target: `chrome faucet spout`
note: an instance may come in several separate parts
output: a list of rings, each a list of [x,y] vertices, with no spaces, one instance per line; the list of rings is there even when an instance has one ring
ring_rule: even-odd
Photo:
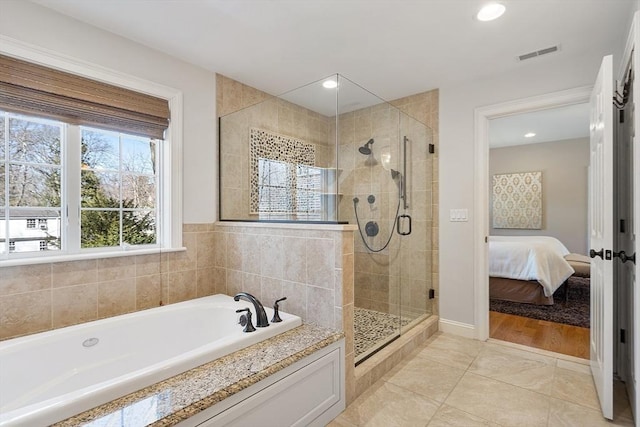
[[[254,305],[255,310],[257,319],[256,320],[256,327],[265,327],[269,326],[269,324],[265,309],[261,302],[257,298],[250,294],[245,292],[240,292],[234,296],[234,301],[240,301],[240,299],[250,302]]]

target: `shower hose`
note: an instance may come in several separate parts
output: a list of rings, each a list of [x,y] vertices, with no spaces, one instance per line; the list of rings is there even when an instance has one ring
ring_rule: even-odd
[[[362,232],[358,215],[358,211],[357,207],[359,200],[356,196],[353,200],[356,220],[358,230],[364,244],[369,251],[376,253],[380,252],[387,248],[390,242],[398,220],[398,216],[401,202],[401,198],[398,198],[398,202],[394,220],[393,224],[390,230],[389,236],[386,242],[382,248],[378,249],[374,249],[370,247],[365,238]]]

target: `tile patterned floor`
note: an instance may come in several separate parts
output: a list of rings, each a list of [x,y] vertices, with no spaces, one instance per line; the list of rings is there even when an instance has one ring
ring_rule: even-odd
[[[497,341],[481,342],[442,333],[438,333],[354,401],[328,427],[393,426],[408,426],[441,427],[446,426],[539,427],[574,426],[578,427],[617,426],[634,426],[623,384],[616,384],[615,422],[608,422],[602,417],[587,361],[580,359]]]
[[[363,308],[354,307],[354,337],[355,355],[356,357],[375,346],[380,342],[388,339],[398,334],[400,327],[405,326],[409,323],[409,319],[401,318],[399,316]]]

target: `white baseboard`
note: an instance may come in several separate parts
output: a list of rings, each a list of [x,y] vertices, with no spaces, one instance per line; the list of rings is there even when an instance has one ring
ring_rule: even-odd
[[[476,330],[474,325],[459,322],[440,318],[439,321],[439,330],[443,332],[453,334],[467,338],[476,339]]]

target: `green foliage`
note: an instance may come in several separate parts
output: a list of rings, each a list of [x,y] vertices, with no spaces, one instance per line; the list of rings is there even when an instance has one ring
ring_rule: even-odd
[[[120,200],[107,194],[98,175],[93,170],[82,170],[81,182],[82,215],[81,220],[81,247],[111,247],[120,245],[120,218],[119,211],[105,209],[120,209]],[[122,222],[122,243],[134,245],[155,243],[155,219],[153,211],[140,212],[126,209],[131,209],[135,208],[133,200],[123,199],[122,204],[123,211]],[[84,165],[91,162],[89,155],[92,151],[83,138],[82,152]]]

